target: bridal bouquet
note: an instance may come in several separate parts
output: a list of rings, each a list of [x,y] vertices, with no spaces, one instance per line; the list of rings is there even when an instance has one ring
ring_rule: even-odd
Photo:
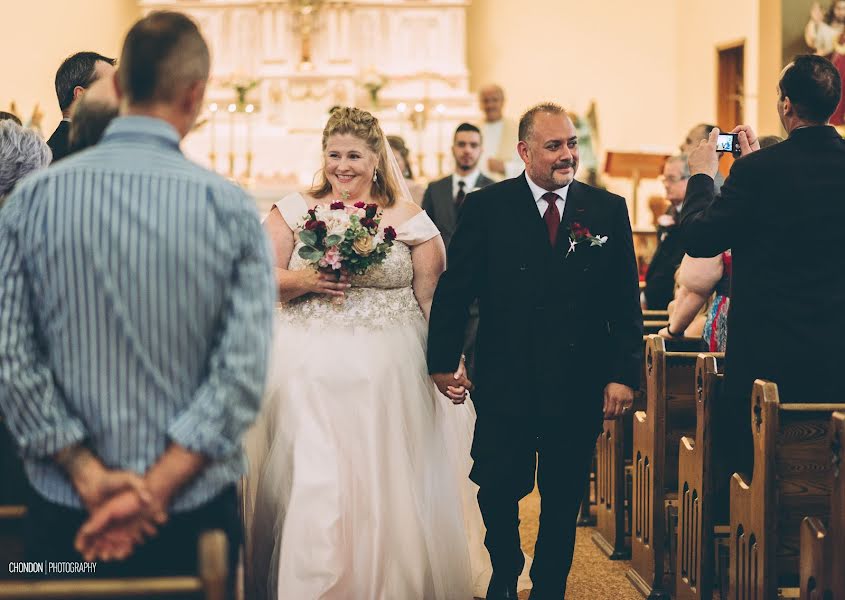
[[[339,275],[342,270],[358,275],[362,274],[372,266],[381,263],[386,257],[396,237],[396,232],[392,227],[388,227],[382,232],[378,231],[381,218],[377,205],[358,202],[351,206],[347,206],[340,200],[327,207],[319,205],[308,211],[297,228],[299,239],[303,245],[298,252],[300,257],[324,272],[333,272]]]

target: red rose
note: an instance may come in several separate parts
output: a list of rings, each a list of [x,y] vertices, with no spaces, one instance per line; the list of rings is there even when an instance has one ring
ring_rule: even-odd
[[[354,207],[360,209],[364,209],[366,208],[366,204],[362,201],[359,201],[354,204]]]
[[[330,205],[330,209],[333,210],[340,209],[344,209],[345,207],[344,203],[341,201],[335,201],[337,202],[332,202]]]
[[[376,216],[378,209],[378,205],[373,203],[367,204],[365,208],[366,212],[366,217],[370,219],[374,218]]]
[[[573,235],[576,239],[583,238],[591,236],[589,229],[577,222],[573,222],[571,226],[571,231]]]
[[[360,219],[360,221],[361,225],[366,228],[369,229],[375,228],[377,225],[373,218],[367,217]]]
[[[306,230],[313,231],[316,233],[325,232],[327,229],[325,222],[317,220],[310,220],[305,222],[304,226]]]
[[[311,219],[316,219],[316,211],[315,209],[311,209],[307,211],[307,213]]]
[[[384,240],[387,242],[391,242],[396,239],[396,230],[391,226],[389,226],[384,229]]]

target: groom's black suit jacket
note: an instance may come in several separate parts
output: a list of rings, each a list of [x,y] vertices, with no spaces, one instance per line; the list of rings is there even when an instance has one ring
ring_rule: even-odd
[[[714,192],[712,179],[702,174],[690,178],[679,228],[687,253],[693,256],[713,256],[732,248],[733,265],[725,371],[725,392],[738,403],[737,409],[746,420],[753,380],[760,377],[778,383],[781,402],[835,402],[842,396],[836,379],[845,361],[845,233],[845,142],[832,126],[797,128],[785,141],[736,160],[718,198]]]
[[[453,372],[458,364],[469,305],[478,297],[480,314],[473,399],[479,412],[506,415],[558,415],[595,417],[595,427],[600,426],[603,387],[611,381],[637,388],[641,371],[642,319],[638,299],[638,275],[625,199],[576,181],[570,185],[556,248],[551,247],[546,229],[524,174],[467,195],[448,253],[447,270],[440,279],[432,306],[428,344],[428,364],[430,373]],[[604,245],[591,247],[584,241],[567,257],[569,228],[573,221],[589,228],[592,234],[609,237]]]

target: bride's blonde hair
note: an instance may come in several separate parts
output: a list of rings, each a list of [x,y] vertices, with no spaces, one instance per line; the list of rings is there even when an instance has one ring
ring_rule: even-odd
[[[352,135],[362,140],[377,157],[376,180],[372,183],[371,198],[382,207],[390,207],[401,197],[399,184],[394,180],[393,170],[389,166],[388,150],[384,135],[377,118],[367,111],[352,107],[339,107],[332,111],[322,134],[322,149],[325,154],[328,139],[334,135]],[[332,193],[332,188],[325,175],[325,166],[317,173],[317,181],[308,192],[313,198],[322,198]]]

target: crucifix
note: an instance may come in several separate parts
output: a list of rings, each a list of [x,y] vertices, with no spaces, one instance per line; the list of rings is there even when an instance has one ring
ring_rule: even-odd
[[[316,18],[321,6],[323,0],[292,0],[291,7],[294,13],[295,26],[301,37],[301,45],[300,68],[304,70],[309,70],[312,68],[311,57],[311,41],[312,35],[316,27]]]

